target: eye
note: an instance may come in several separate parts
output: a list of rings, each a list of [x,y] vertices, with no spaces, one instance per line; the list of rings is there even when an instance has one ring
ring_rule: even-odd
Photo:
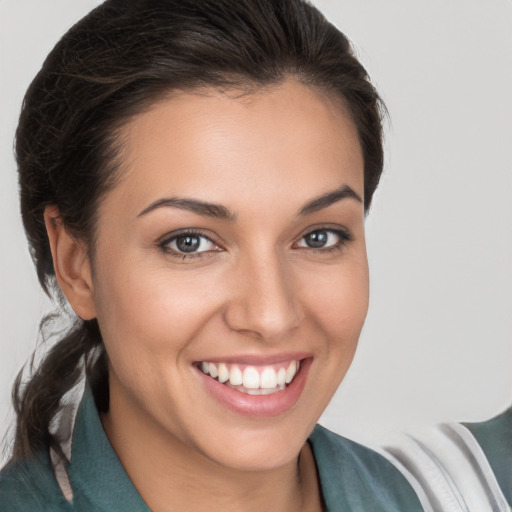
[[[297,243],[297,247],[303,248],[324,250],[340,248],[346,244],[347,242],[352,240],[352,236],[346,231],[338,229],[334,229],[321,228],[312,231],[304,235]]]
[[[178,255],[182,257],[199,255],[206,252],[219,250],[219,247],[209,238],[203,234],[191,232],[183,232],[169,237],[164,240],[159,244],[160,248],[166,252],[174,255]]]

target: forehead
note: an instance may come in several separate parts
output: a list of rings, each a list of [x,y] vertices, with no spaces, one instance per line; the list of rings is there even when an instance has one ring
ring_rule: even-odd
[[[196,93],[176,93],[156,103],[147,111],[133,118],[122,130],[123,149],[121,159],[122,178],[114,193],[123,196],[124,202],[138,208],[155,199],[157,195],[192,196],[207,201],[247,204],[270,191],[283,197],[292,191],[299,202],[319,193],[347,184],[363,195],[363,158],[355,126],[342,102],[292,80],[247,94],[235,90],[222,92],[207,90]]]

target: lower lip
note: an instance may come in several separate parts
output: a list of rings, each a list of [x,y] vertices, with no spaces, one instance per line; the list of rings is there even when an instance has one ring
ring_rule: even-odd
[[[204,374],[201,370],[197,369],[199,376],[209,392],[223,405],[233,412],[246,416],[257,417],[268,417],[277,416],[284,413],[293,407],[298,400],[304,388],[309,368],[311,367],[312,358],[301,360],[300,367],[292,382],[283,390],[267,395],[250,395],[231,388]]]

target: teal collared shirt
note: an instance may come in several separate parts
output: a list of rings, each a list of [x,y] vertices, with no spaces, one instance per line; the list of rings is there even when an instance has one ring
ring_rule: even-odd
[[[13,463],[0,473],[0,512],[62,512],[66,511],[85,512],[97,511],[112,512],[151,512],[135,488],[117,457],[104,432],[90,389],[86,388],[76,419],[73,433],[71,459],[67,467],[67,472],[73,493],[72,501],[66,501],[53,474],[50,458],[47,454]],[[327,512],[414,512],[423,510],[414,492],[403,476],[382,456],[371,450],[335,434],[317,425],[309,439],[318,468],[322,492]]]

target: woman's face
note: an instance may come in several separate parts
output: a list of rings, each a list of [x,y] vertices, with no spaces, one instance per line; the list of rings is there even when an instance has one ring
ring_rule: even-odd
[[[107,421],[117,426],[117,433],[135,429],[144,442],[173,447],[191,457],[241,469],[266,469],[278,467],[295,458],[351,364],[367,309],[368,275],[365,247],[363,197],[363,159],[354,124],[340,104],[291,80],[248,95],[211,91],[200,94],[181,93],[160,102],[131,121],[124,130],[122,178],[100,206],[97,239],[93,267],[94,306],[110,362],[111,409]]]

